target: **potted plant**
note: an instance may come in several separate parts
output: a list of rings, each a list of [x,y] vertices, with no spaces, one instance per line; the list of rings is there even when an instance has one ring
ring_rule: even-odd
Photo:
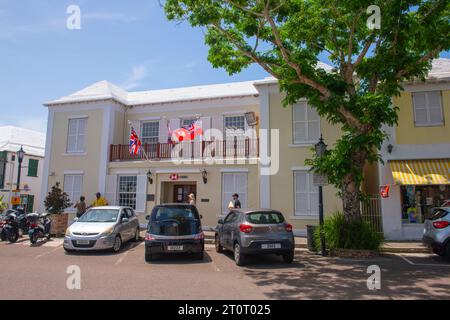
[[[5,209],[6,211],[7,207],[7,203],[3,201],[4,197],[4,195],[3,195],[1,196],[0,197],[0,214],[2,214]]]
[[[60,183],[56,182],[49,193],[48,193],[44,202],[45,207],[46,211],[50,213],[50,218],[52,222],[50,234],[54,236],[60,236],[64,235],[66,230],[68,226],[68,214],[63,212],[65,209],[70,207],[72,204],[70,201],[68,194],[64,192],[60,187]]]

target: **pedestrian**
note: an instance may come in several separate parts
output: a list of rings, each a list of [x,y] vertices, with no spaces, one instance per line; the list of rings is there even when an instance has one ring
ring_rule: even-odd
[[[76,213],[76,217],[79,218],[86,212],[87,206],[85,201],[85,197],[83,196],[81,196],[79,201],[77,201],[74,207],[77,211]]]
[[[230,201],[228,207],[229,210],[237,209],[241,209],[241,202],[239,200],[239,195],[236,193],[235,192],[232,196],[233,200]]]
[[[93,202],[91,206],[90,206],[87,208],[102,206],[108,206],[108,204],[107,200],[103,197],[102,197],[100,192],[97,192],[96,194],[96,198]]]
[[[195,207],[196,203],[195,195],[196,194],[192,193],[188,195],[188,201],[190,205],[194,205]]]

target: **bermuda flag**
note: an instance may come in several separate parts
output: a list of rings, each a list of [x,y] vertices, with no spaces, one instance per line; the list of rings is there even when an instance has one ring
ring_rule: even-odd
[[[194,140],[197,136],[201,136],[203,133],[202,134],[202,129],[198,121],[195,121],[195,122],[188,126],[177,129],[172,132],[172,141],[177,142],[187,141]]]
[[[130,154],[132,154],[137,155],[141,147],[141,143],[133,127],[131,127],[131,132],[130,136],[129,149]]]

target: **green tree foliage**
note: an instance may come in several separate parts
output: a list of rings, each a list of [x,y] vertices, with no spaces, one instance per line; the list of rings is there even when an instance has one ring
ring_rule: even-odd
[[[204,28],[205,41],[209,48],[208,59],[215,68],[223,68],[231,74],[237,73],[255,62],[279,80],[280,90],[287,94],[283,102],[286,107],[305,96],[323,118],[342,127],[343,135],[322,159],[313,158],[308,161],[319,172],[328,175],[329,179],[341,192],[346,220],[359,219],[360,215],[361,186],[364,164],[379,160],[378,151],[386,137],[383,127],[397,124],[397,108],[391,104],[392,97],[399,94],[405,81],[412,78],[424,79],[431,67],[431,62],[441,52],[449,49],[449,0],[444,0],[272,0],[165,0],[164,9],[169,20],[188,21],[192,26]],[[372,5],[380,7],[381,19],[380,29],[370,28],[367,22],[373,13],[367,9]],[[325,53],[334,66],[333,72],[326,72],[319,62],[319,57]]]
[[[70,201],[68,194],[64,192],[60,187],[60,183],[58,181],[52,188],[50,192],[48,193],[44,202],[45,207],[48,212],[54,214],[59,214],[63,213],[65,209],[70,207],[72,204]]]

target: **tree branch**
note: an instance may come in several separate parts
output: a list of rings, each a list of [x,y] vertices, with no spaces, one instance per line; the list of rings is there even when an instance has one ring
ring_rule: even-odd
[[[437,54],[441,51],[442,47],[440,46],[438,46],[438,47],[431,51],[426,54],[419,59],[416,63],[416,64],[420,64],[429,60],[433,58]],[[399,70],[396,74],[395,79],[397,79],[397,80],[407,75],[409,71],[406,67],[405,69]]]

